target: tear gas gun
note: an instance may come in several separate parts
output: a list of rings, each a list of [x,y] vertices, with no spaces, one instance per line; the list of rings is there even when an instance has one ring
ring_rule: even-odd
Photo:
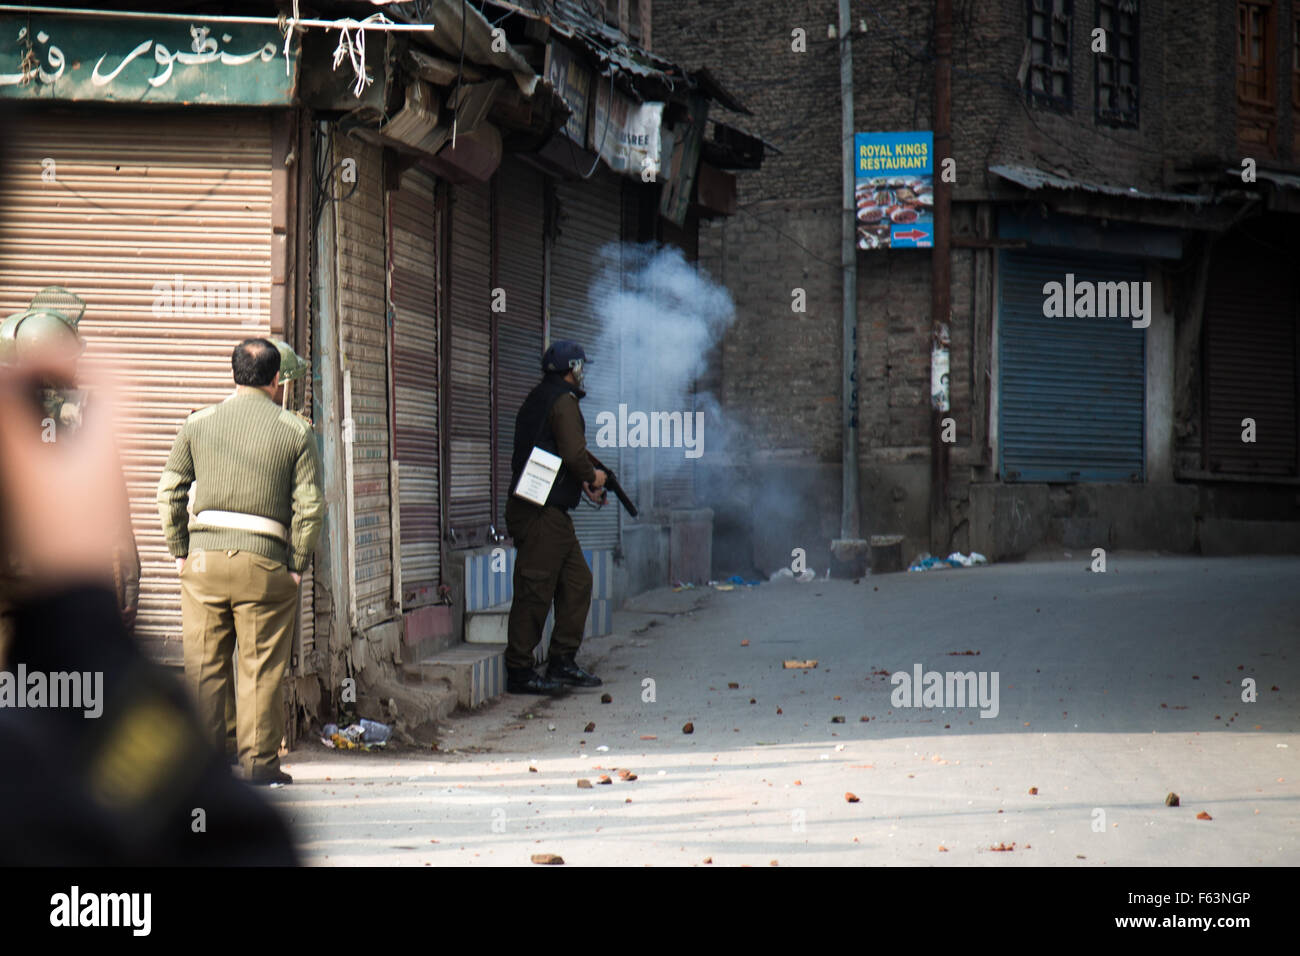
[[[618,481],[614,472],[588,451],[588,456],[593,466],[606,473],[606,479],[604,487],[612,491],[631,517],[638,516],[638,509],[628,496]]]

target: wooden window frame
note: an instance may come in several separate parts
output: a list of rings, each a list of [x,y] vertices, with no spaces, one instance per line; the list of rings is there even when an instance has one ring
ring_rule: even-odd
[[[1271,0],[1238,0],[1237,7],[1236,48],[1237,78],[1236,91],[1238,104],[1255,108],[1271,110],[1276,107],[1276,46],[1275,7]],[[1249,58],[1245,48],[1253,34],[1249,32],[1249,13],[1252,9],[1263,13],[1262,66],[1255,66]],[[1256,97],[1248,94],[1246,89],[1257,84],[1247,82],[1247,74],[1253,70],[1262,73],[1264,92],[1262,97]]]
[[[1296,9],[1293,14],[1291,39],[1292,47],[1292,107],[1300,110],[1300,9]]]
[[[1140,81],[1140,8],[1136,0],[1097,0],[1095,26],[1106,31],[1107,51],[1097,55],[1095,63],[1095,116],[1097,124],[1126,128],[1139,127]],[[1128,107],[1116,105],[1126,87],[1131,88],[1131,103]],[[1121,29],[1125,17],[1130,28],[1127,32]],[[1104,13],[1109,17],[1109,27],[1102,22]],[[1111,79],[1105,79],[1102,74],[1108,67]],[[1127,69],[1130,82],[1124,83],[1124,74]],[[1127,42],[1127,56],[1123,51],[1122,41]]]
[[[1073,73],[1072,56],[1074,0],[1027,0],[1026,36],[1029,47],[1029,65],[1025,80],[1027,97],[1032,104],[1066,113],[1073,111]],[[1063,75],[1065,90],[1063,96],[1053,92],[1053,79]],[[1058,39],[1054,31],[1058,20],[1063,24],[1064,37]],[[1044,34],[1035,36],[1035,25],[1041,22],[1045,23]],[[1042,89],[1035,89],[1036,79],[1041,83]]]

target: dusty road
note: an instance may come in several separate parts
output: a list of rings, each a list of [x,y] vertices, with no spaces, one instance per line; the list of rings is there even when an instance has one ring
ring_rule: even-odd
[[[771,865],[1300,865],[1300,560],[1291,558],[1207,559],[1111,555],[1104,575],[1088,572],[1086,555],[1067,560],[804,584],[764,585],[753,590],[657,592],[616,618],[616,634],[590,642],[582,657],[604,677],[607,686],[554,701],[508,696],[477,713],[454,717],[437,753],[341,754],[310,744],[284,761],[296,783],[270,795],[291,819],[309,864],[527,865],[532,853],[557,853],[570,865]],[[980,707],[895,707],[893,674],[916,669],[982,673],[989,691],[997,674],[996,716],[980,717]],[[783,660],[812,658],[816,669],[784,669]],[[1242,701],[1246,679],[1255,681],[1257,701]],[[1169,792],[1180,795],[1180,807],[1164,805]]]

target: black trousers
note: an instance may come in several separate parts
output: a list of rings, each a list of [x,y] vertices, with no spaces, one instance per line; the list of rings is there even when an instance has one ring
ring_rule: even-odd
[[[555,610],[555,623],[549,650],[551,657],[576,654],[581,643],[592,596],[593,580],[567,511],[553,506],[539,507],[511,495],[506,508],[507,527],[518,551],[513,579],[514,593],[508,624],[507,668],[526,668],[534,665],[533,653],[540,641],[547,616],[553,602]]]

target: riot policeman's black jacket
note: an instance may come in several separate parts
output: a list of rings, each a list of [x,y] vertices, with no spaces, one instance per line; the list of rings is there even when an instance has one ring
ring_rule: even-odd
[[[578,506],[582,493],[582,482],[595,481],[595,471],[586,453],[585,424],[578,402],[587,393],[578,387],[568,383],[560,373],[547,373],[524,401],[517,415],[512,462],[511,489],[515,488],[534,446],[561,457],[563,463],[546,504],[568,510]]]

